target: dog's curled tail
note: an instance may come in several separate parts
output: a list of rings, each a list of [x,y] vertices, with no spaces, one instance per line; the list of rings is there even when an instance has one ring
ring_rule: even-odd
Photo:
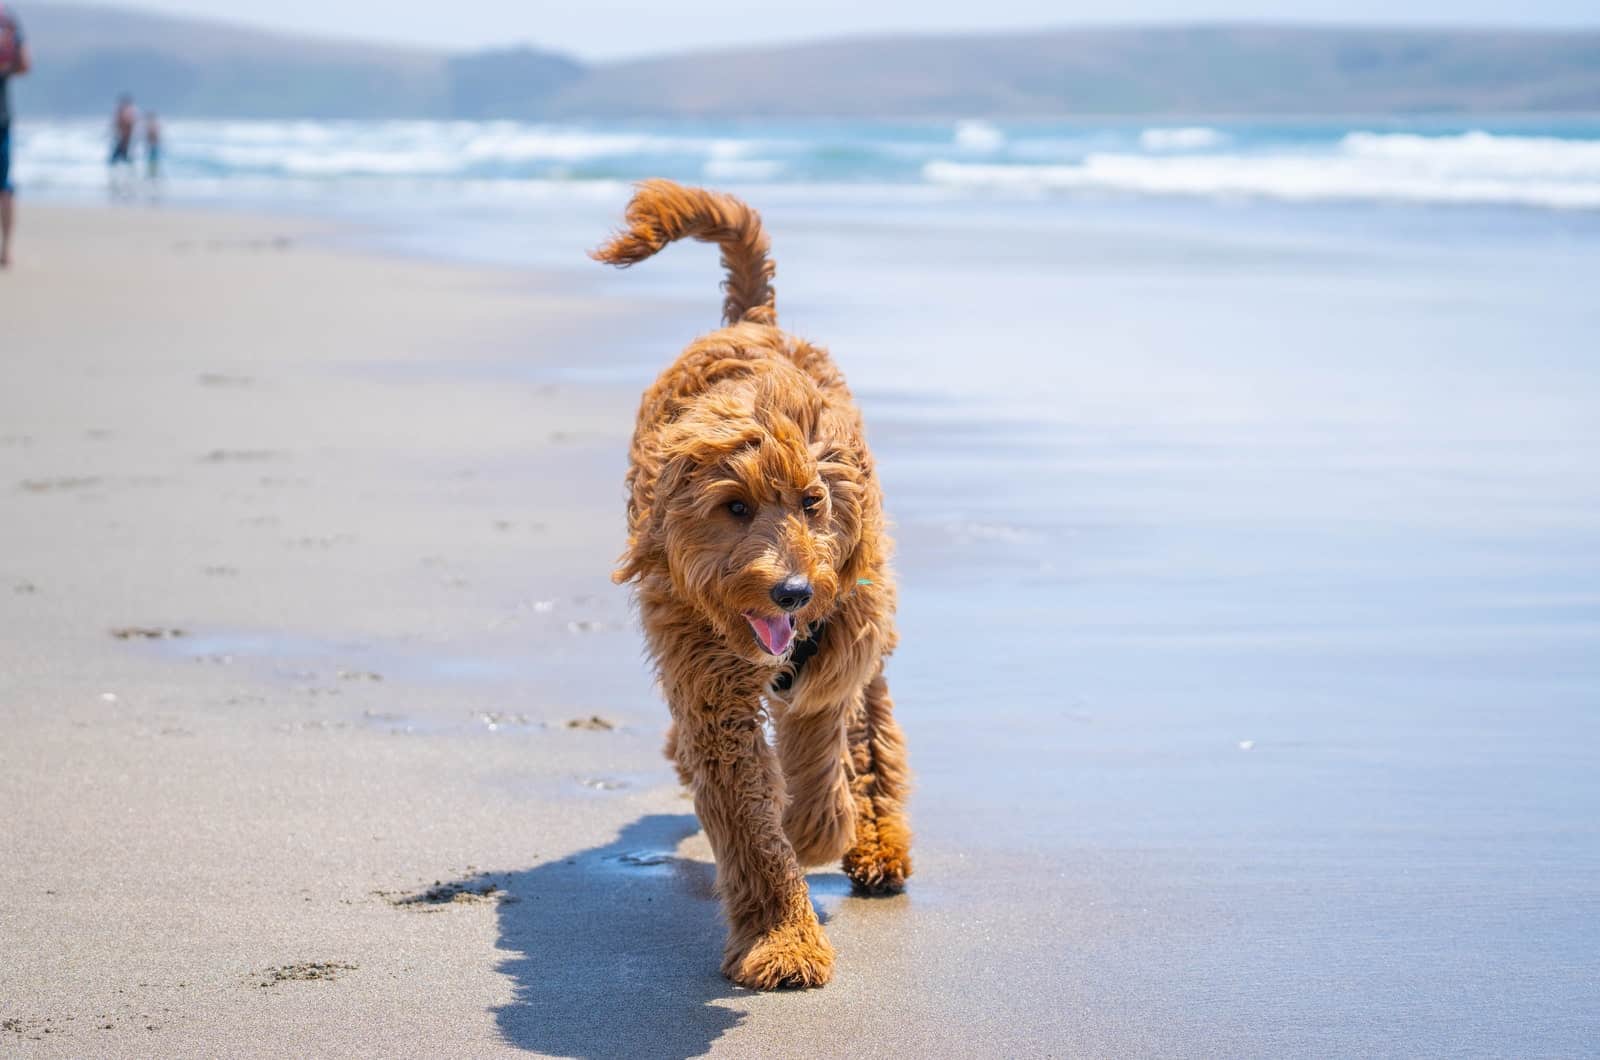
[[[651,179],[639,184],[625,214],[628,227],[590,255],[596,260],[624,268],[653,256],[673,242],[687,237],[719,245],[722,263],[726,271],[723,319],[729,326],[743,321],[776,325],[775,297],[771,282],[776,268],[769,254],[769,241],[758,213],[736,197],[699,188],[688,188],[666,179]]]

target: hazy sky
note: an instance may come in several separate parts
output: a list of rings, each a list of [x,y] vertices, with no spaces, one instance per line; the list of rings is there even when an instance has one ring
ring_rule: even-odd
[[[1065,5],[1056,0],[987,0],[959,3],[942,0],[829,0],[767,5],[744,0],[655,0],[651,3],[594,0],[536,3],[520,0],[274,0],[108,0],[122,6],[219,17],[259,25],[349,37],[460,48],[529,42],[597,59],[699,47],[892,30],[998,30],[1106,22],[1259,19],[1382,24],[1570,26],[1600,24],[1600,2],[1586,0],[1332,0],[1126,0]],[[25,14],[29,0],[17,0],[12,5]]]

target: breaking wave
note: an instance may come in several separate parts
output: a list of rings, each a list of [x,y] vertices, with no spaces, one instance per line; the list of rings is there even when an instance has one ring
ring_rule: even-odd
[[[1548,127],[1541,136],[1497,131],[1368,131],[1328,124],[1301,127],[1262,125],[1159,127],[1081,123],[1040,123],[1004,126],[979,120],[940,126],[864,123],[671,126],[558,125],[516,122],[174,121],[167,122],[166,183],[174,195],[248,188],[255,195],[426,184],[444,194],[479,195],[490,189],[565,187],[575,194],[653,176],[727,185],[805,188],[812,197],[833,199],[889,189],[946,196],[1103,194],[1271,199],[1296,203],[1345,200],[1510,205],[1568,209],[1600,209],[1600,124],[1579,122]],[[104,187],[107,146],[100,122],[22,122],[16,127],[15,176],[28,189],[82,192]]]
[[[957,123],[954,132],[953,140],[956,146],[966,152],[979,153],[987,153],[995,151],[1004,146],[1007,138],[1004,132],[991,123],[979,120],[966,120]]]
[[[1228,138],[1221,131],[1208,127],[1181,127],[1177,128],[1154,128],[1143,130],[1139,138],[1140,146],[1147,151],[1190,151],[1216,147]]]
[[[1331,149],[1270,149],[1246,152],[1167,155],[1093,151],[1075,162],[1050,165],[980,164],[946,160],[929,161],[923,168],[924,179],[936,184],[1033,192],[1081,191],[1216,197],[1257,197],[1296,202],[1355,200],[1386,200],[1418,203],[1515,205],[1565,209],[1600,209],[1600,141],[1493,135],[1482,131],[1446,136],[1393,133],[1351,132],[1334,143]]]

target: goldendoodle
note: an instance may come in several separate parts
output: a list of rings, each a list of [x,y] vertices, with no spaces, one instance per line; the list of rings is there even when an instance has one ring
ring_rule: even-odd
[[[634,582],[644,629],[673,718],[667,744],[715,852],[719,893],[730,928],[721,968],[737,984],[760,989],[821,986],[832,976],[833,952],[810,903],[803,868],[839,859],[861,893],[896,893],[911,873],[909,828],[903,807],[910,775],[883,672],[883,660],[896,645],[895,601],[880,486],[852,395],[827,352],[777,328],[768,241],[758,214],[731,196],[652,179],[639,186],[626,214],[627,228],[593,254],[602,263],[631,266],[685,237],[719,245],[726,273],[723,328],[693,342],[642,396],[627,475],[629,540],[615,579]],[[771,718],[777,751],[768,745],[765,722]]]

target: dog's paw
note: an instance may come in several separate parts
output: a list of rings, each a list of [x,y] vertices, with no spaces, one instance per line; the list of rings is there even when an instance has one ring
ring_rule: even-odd
[[[822,986],[831,979],[835,952],[818,923],[811,918],[808,922],[782,925],[759,937],[747,950],[728,953],[723,965],[723,974],[738,985],[757,990],[804,989]]]
[[[876,896],[901,893],[912,870],[909,850],[892,848],[882,843],[861,843],[845,854],[842,866],[845,873],[851,880],[855,891],[860,894]]]

